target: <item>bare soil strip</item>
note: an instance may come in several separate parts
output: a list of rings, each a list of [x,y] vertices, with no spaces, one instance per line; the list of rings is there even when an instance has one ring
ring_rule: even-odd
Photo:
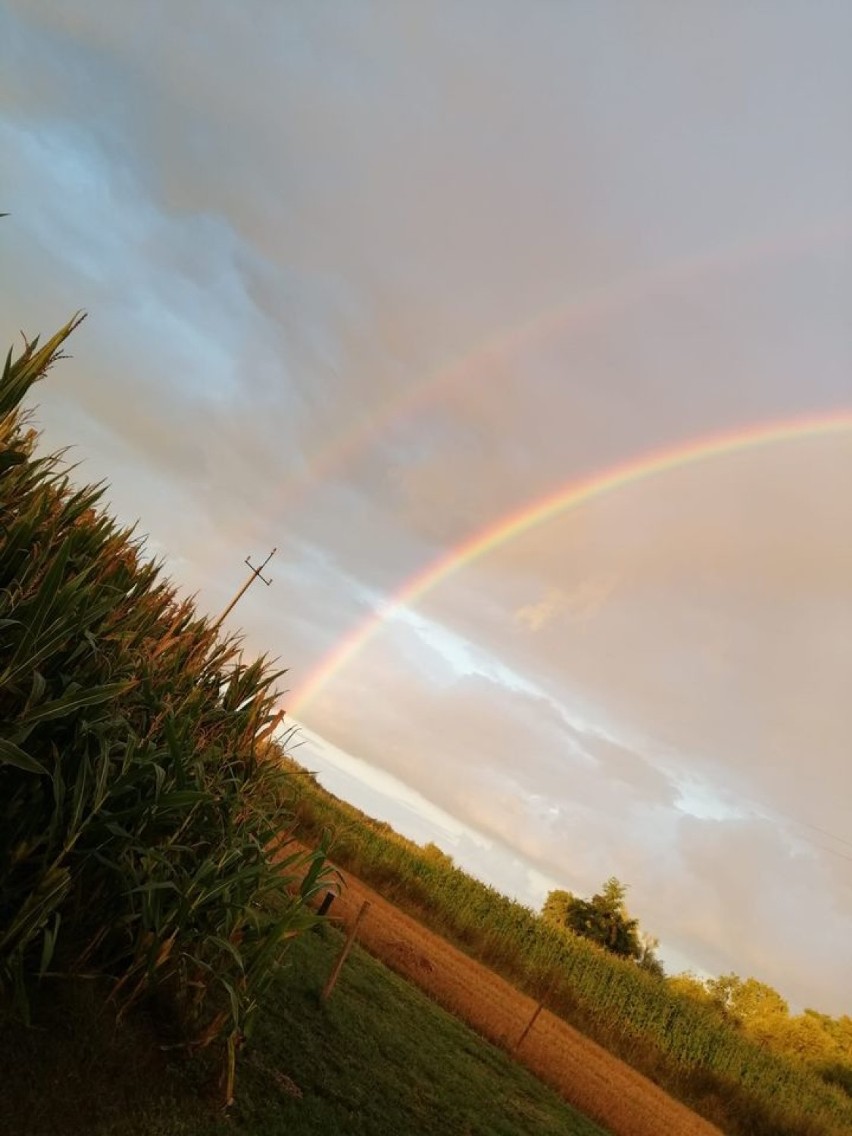
[[[329,915],[348,929],[366,898],[372,904],[358,930],[357,940],[372,954],[426,992],[429,996],[492,1042],[506,1049],[515,1044],[535,1011],[536,1003],[498,976],[402,912],[349,873],[343,873],[346,883],[342,896],[335,901]],[[571,1104],[618,1136],[721,1136],[721,1131],[669,1096],[656,1085],[545,1009],[538,1017],[515,1058],[556,1090]]]

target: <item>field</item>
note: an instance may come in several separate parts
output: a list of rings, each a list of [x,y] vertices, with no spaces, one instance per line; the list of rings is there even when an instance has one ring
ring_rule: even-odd
[[[371,887],[405,913],[528,996],[532,1006],[542,999],[553,1015],[592,1040],[730,1136],[840,1136],[852,1131],[852,1100],[838,1077],[833,1082],[805,1061],[774,1052],[708,1006],[579,937],[562,933],[546,924],[534,912],[466,874],[435,846],[420,847],[329,793],[309,777],[299,776],[297,813],[300,836],[308,842],[329,832],[335,862]],[[283,758],[284,768],[300,769],[291,759]],[[499,1027],[488,1035],[501,1039]]]
[[[44,999],[35,1030],[0,1023],[0,1058],[4,1071],[4,1105],[0,1118],[2,1136],[358,1136],[529,1136],[605,1136],[601,1129],[578,1114],[532,1076],[356,946],[325,1008],[317,997],[343,941],[331,928],[296,941],[287,968],[273,983],[255,1038],[240,1062],[235,1103],[226,1116],[220,1111],[215,1066],[181,1060],[175,1051],[161,1051],[149,1016],[138,1012],[118,1031],[93,990],[65,991],[56,1001]]]
[[[371,903],[356,933],[359,942],[484,1036],[504,1048],[514,1049],[538,1005],[495,974],[393,906],[356,878],[346,875],[346,888],[330,909],[336,919],[350,927],[365,899]],[[539,1015],[516,1053],[517,1059],[589,1117],[600,1122],[618,1136],[719,1136],[719,1130],[684,1107],[640,1074],[546,1010]]]

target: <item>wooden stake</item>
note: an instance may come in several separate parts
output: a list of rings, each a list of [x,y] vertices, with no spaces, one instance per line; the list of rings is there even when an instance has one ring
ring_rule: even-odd
[[[364,900],[341,952],[321,993],[321,1001],[326,1002],[333,990],[339,976],[340,972],[353,944],[358,927],[371,904],[369,900]]]
[[[324,897],[317,912],[318,916],[325,916],[330,908],[335,898],[335,893],[329,890]]]
[[[521,1045],[531,1030],[541,1012],[544,1007],[543,1001],[538,1004],[530,1020],[522,1032],[512,1049],[512,1054],[517,1053]]]

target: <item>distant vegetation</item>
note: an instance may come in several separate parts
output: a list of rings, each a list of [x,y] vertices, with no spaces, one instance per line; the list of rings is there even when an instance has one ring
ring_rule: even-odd
[[[629,956],[621,958],[565,927],[552,893],[545,918],[465,874],[434,844],[422,848],[330,794],[309,777],[299,777],[297,816],[300,833],[315,839],[331,831],[333,860],[382,892],[384,896],[486,964],[628,1062],[730,1134],[741,1136],[814,1136],[852,1132],[852,1018],[830,1019],[810,1011],[792,1018],[779,995],[762,984],[728,976],[705,985],[690,975],[665,980]],[[610,901],[623,904],[623,891],[609,887]],[[291,758],[282,758],[286,767],[301,769]]]
[[[73,489],[57,456],[35,456],[36,436],[18,410],[23,398],[57,357],[73,322],[43,346],[30,342],[16,359],[10,351],[0,382],[0,996],[25,1017],[37,983],[106,976],[114,1003],[124,1011],[145,995],[155,994],[193,1046],[219,1044],[225,1055],[225,1094],[231,1096],[235,1058],[288,941],[315,921],[308,902],[320,883],[324,856],[294,850],[288,813],[280,807],[289,792],[286,772],[261,757],[263,736],[273,721],[276,674],[261,660],[245,665],[235,639],[220,638],[217,626],[195,611],[142,555],[142,544],[100,509],[100,488]]]

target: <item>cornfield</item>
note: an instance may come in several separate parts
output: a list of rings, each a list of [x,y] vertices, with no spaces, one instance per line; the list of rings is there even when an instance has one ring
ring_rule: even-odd
[[[309,777],[300,778],[297,814],[305,838],[333,831],[331,850],[335,863],[348,869],[394,902],[557,1014],[636,1067],[728,1133],[751,1136],[833,1136],[852,1131],[852,1100],[841,1088],[824,1082],[817,1074],[758,1045],[712,1011],[672,990],[663,980],[575,935],[556,929],[530,910],[454,867],[449,857],[432,854],[324,790]],[[290,758],[282,758],[286,767],[299,768]]]
[[[287,805],[291,781],[276,763],[265,759],[264,733],[274,720],[276,673],[265,659],[243,664],[238,638],[220,638],[217,627],[177,594],[131,530],[120,528],[101,507],[104,486],[73,488],[60,455],[36,456],[37,435],[19,407],[34,383],[43,377],[79,320],[73,320],[44,345],[29,342],[18,357],[7,356],[0,386],[0,996],[26,1016],[35,984],[82,976],[107,976],[120,1013],[151,992],[167,1003],[193,1045],[223,1045],[228,1098],[232,1094],[235,1059],[288,940],[314,923],[309,901],[326,881],[323,850],[307,853],[295,847]]]

